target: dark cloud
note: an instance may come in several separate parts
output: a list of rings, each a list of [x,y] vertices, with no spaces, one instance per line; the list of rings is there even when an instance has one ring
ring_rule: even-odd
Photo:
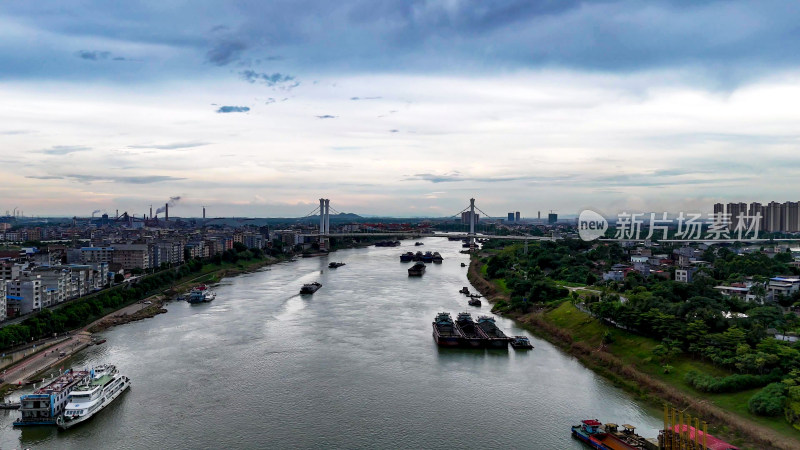
[[[327,115],[317,115],[316,117],[319,119],[334,119],[338,116],[329,115],[325,114]]]
[[[143,149],[156,149],[167,150],[180,149],[193,148],[203,146],[211,144],[207,142],[179,142],[177,143],[163,144],[141,145],[132,145],[128,148]]]
[[[47,149],[38,150],[37,153],[40,153],[50,155],[64,155],[72,153],[86,151],[91,150],[91,147],[81,146],[73,146],[61,145],[57,145]]]
[[[388,131],[391,133],[397,133],[400,131],[397,129],[392,129]]]
[[[372,97],[352,97],[349,99],[353,101],[366,100],[371,100],[382,99],[382,97],[378,96],[374,96]]]
[[[219,66],[225,66],[238,59],[247,47],[245,43],[239,40],[223,39],[214,44],[211,49],[209,49],[206,55],[206,60],[212,64]]]
[[[215,111],[218,113],[233,113],[246,112],[250,111],[250,108],[245,106],[221,106]]]
[[[79,50],[76,54],[79,58],[92,61],[103,60],[107,59],[111,56],[111,52],[105,51],[95,51]]]
[[[254,83],[259,82],[271,87],[294,81],[294,77],[289,75],[278,73],[274,73],[270,74],[266,73],[260,73],[250,69],[239,72],[239,73],[242,78],[250,83]],[[287,85],[291,88],[298,86],[299,82],[295,82]]]

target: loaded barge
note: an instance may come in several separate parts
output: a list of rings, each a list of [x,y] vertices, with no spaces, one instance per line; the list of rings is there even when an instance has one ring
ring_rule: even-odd
[[[445,312],[440,312],[436,317],[433,323],[433,337],[437,344],[441,346],[456,347],[462,345],[463,335],[456,327],[449,313]]]
[[[464,346],[474,348],[482,348],[486,345],[487,337],[476,325],[472,318],[470,313],[466,312],[463,312],[458,314],[456,321],[456,327],[462,336]]]
[[[713,450],[739,450],[739,448],[708,434],[706,430],[699,430],[699,420],[695,419],[696,427],[687,424],[692,422],[687,413],[685,423],[673,423],[684,421],[683,413],[678,414],[674,411],[668,415],[665,411],[665,429],[661,430],[657,439],[643,437],[637,434],[633,425],[625,424],[620,426],[614,423],[607,423],[603,425],[598,419],[587,419],[572,427],[572,436],[593,448],[600,450],[676,450],[680,449]]]
[[[507,348],[510,339],[496,326],[495,319],[489,316],[479,316],[477,324],[478,328],[487,336],[487,347],[494,348]]]

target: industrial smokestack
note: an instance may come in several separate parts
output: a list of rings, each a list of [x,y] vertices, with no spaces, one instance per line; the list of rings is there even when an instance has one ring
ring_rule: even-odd
[[[150,205],[150,219],[154,218],[153,217],[153,214],[152,205]]]
[[[203,215],[202,216],[204,220],[206,217],[206,209],[204,206],[202,212]]]
[[[165,221],[169,221],[169,213],[168,209],[169,207],[169,203],[165,204]]]

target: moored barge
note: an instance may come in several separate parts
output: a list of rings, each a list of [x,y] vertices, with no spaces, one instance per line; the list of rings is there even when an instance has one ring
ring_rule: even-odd
[[[487,347],[494,348],[507,348],[510,339],[498,328],[493,317],[487,316],[479,316],[477,325],[487,337]]]
[[[69,369],[48,384],[35,390],[32,394],[23,395],[20,399],[20,406],[21,418],[13,423],[14,426],[41,425],[55,425],[57,417],[62,413],[67,403],[70,392],[89,377],[89,371],[77,371]]]
[[[463,339],[463,334],[458,330],[449,313],[446,312],[442,312],[437,314],[436,318],[432,324],[433,328],[433,337],[435,341],[439,346],[454,347],[461,346]]]
[[[481,348],[485,346],[487,341],[487,337],[476,325],[472,318],[470,313],[466,312],[458,313],[458,315],[455,323],[463,338],[463,342],[464,346],[474,348]]]

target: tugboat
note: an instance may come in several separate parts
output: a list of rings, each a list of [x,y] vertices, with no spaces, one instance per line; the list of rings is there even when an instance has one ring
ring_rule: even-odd
[[[461,345],[463,335],[461,333],[456,327],[449,313],[445,312],[442,312],[437,314],[436,318],[432,324],[433,328],[433,337],[435,341],[439,346],[456,347]]]
[[[528,337],[524,336],[515,336],[511,339],[510,344],[513,348],[518,350],[521,349],[533,349],[533,345],[529,341]]]
[[[412,267],[408,269],[408,275],[411,276],[421,276],[425,273],[426,265],[422,262],[416,262]]]
[[[479,298],[470,296],[470,300],[468,300],[468,304],[471,306],[473,306],[480,307],[481,305],[482,304],[480,299]]]
[[[300,294],[312,294],[316,292],[322,286],[320,283],[316,282],[311,282],[313,283],[304,284],[300,290]]]
[[[487,346],[491,348],[507,348],[509,338],[495,325],[495,319],[489,316],[479,316],[477,325],[484,333],[488,337]]]
[[[340,262],[331,262],[328,267],[331,268],[337,268],[347,264],[346,263]]]
[[[464,344],[466,347],[477,348],[481,348],[485,346],[487,339],[486,335],[477,327],[472,318],[470,313],[466,312],[463,312],[458,314],[456,321],[456,326],[462,335]]]
[[[411,262],[414,258],[414,253],[410,251],[400,255],[400,261],[403,262]]]
[[[435,252],[433,253],[433,257],[432,259],[433,263],[440,264],[443,262],[443,259],[439,252]]]

